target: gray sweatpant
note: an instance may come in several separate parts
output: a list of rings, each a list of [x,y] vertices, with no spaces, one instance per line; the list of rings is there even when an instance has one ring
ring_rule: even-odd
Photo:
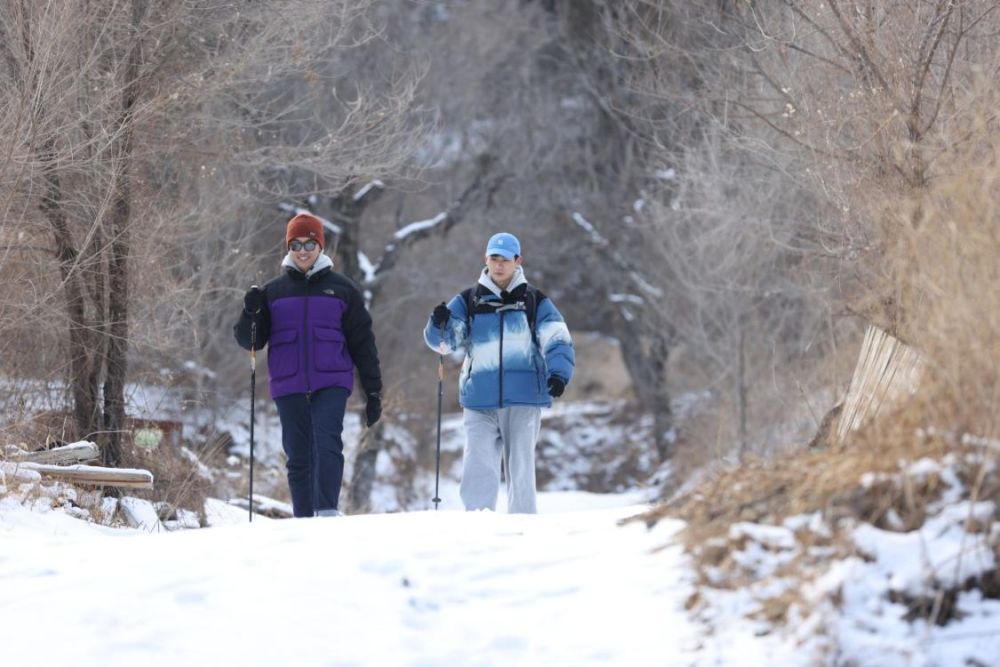
[[[500,462],[502,456],[506,473],[508,513],[536,513],[535,447],[540,430],[541,408],[530,406],[513,406],[496,410],[464,410],[464,423],[467,437],[464,453],[460,494],[466,510],[496,509],[500,479]]]

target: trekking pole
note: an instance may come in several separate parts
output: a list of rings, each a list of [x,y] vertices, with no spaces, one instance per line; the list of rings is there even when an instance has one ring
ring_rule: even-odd
[[[251,324],[251,348],[250,352],[251,362],[251,389],[250,424],[250,454],[249,477],[249,522],[252,522],[253,516],[253,489],[254,467],[254,432],[255,410],[255,380],[256,358],[255,350],[256,336],[256,319],[252,319]]]
[[[436,462],[435,485],[435,494],[433,499],[435,511],[440,503],[439,490],[440,464],[441,454],[441,433],[442,411],[443,388],[444,366],[443,364],[444,358],[443,354],[439,354],[438,376],[439,380],[438,385],[437,428]],[[442,341],[444,334],[444,326],[442,326]]]

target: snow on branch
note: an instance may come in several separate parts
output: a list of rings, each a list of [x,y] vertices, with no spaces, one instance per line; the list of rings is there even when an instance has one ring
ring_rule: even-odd
[[[579,213],[575,211],[572,215],[573,221],[583,230],[594,244],[603,247],[608,246],[609,244],[608,240],[599,233],[596,228]]]
[[[485,154],[477,162],[476,175],[456,199],[449,203],[446,209],[432,218],[407,224],[393,234],[385,246],[382,256],[374,268],[375,276],[368,284],[374,289],[380,288],[378,279],[392,269],[398,260],[401,252],[418,241],[435,236],[444,237],[452,227],[462,221],[471,207],[483,203],[489,206],[493,197],[510,174],[491,174],[496,160]]]
[[[635,284],[643,291],[655,297],[660,297],[663,295],[662,290],[654,286],[644,279],[644,277],[636,271],[632,271],[628,274]]]
[[[446,231],[454,222],[448,212],[442,212],[433,218],[408,224],[394,234],[391,241],[387,243],[381,260],[374,269],[376,273],[381,273],[391,268],[395,263],[401,250],[416,241],[430,236],[439,230]]]
[[[375,266],[364,252],[359,250],[357,254],[359,267],[364,276],[363,279],[364,284],[372,283],[375,279],[377,270],[378,267]]]
[[[634,266],[630,259],[623,256],[612,248],[607,254],[617,267],[623,271],[639,290],[657,298],[662,297],[662,291],[647,280]],[[583,215],[574,211],[571,215],[572,220],[584,233],[594,246],[608,248],[612,245],[596,228],[593,224],[586,220]],[[640,300],[631,303],[643,303],[640,297],[634,297]]]
[[[382,190],[385,186],[381,180],[375,179],[359,189],[354,195],[354,201],[360,201],[374,189]]]
[[[396,232],[393,236],[394,241],[405,241],[408,236],[423,231],[429,231],[441,224],[445,222],[448,218],[447,212],[442,212],[433,218],[426,220],[411,223]]]
[[[608,299],[613,303],[630,303],[638,305],[643,305],[644,301],[642,297],[632,294],[611,294]]]

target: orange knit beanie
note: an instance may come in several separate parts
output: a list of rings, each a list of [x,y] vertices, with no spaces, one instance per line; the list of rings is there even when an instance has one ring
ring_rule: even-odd
[[[321,249],[324,247],[324,232],[322,222],[315,216],[308,214],[298,214],[288,222],[286,230],[286,249],[291,241],[297,238],[307,237],[317,241]]]

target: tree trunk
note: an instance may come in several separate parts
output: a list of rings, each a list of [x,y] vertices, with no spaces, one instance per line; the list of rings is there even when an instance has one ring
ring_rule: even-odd
[[[360,225],[362,216],[367,206],[377,198],[382,188],[372,188],[367,190],[365,195],[359,197],[350,189],[346,189],[332,199],[331,204],[334,221],[342,227],[342,233],[338,238],[337,253],[342,263],[341,271],[360,286],[364,285],[365,277],[361,270],[358,255],[360,248]],[[370,497],[375,478],[377,457],[382,447],[381,439],[382,429],[380,423],[369,433],[369,437],[364,439],[365,444],[356,455],[351,480],[349,506],[353,512],[362,513],[370,510]],[[361,415],[362,423],[366,416]]]
[[[741,460],[747,453],[748,423],[748,392],[746,382],[745,337],[745,326],[741,317],[739,325],[738,348],[737,352],[738,356],[736,388],[739,422],[739,440],[740,446],[739,453]]]
[[[636,322],[628,322],[622,317],[616,318],[617,336],[620,342],[623,358],[639,400],[644,409],[654,417],[654,442],[658,457],[661,462],[673,456],[674,422],[669,393],[667,389],[667,366],[669,355],[669,346],[665,337],[657,332],[644,334],[640,332]]]
[[[127,369],[128,329],[128,283],[127,262],[129,249],[128,224],[130,213],[128,176],[120,175],[116,179],[119,189],[116,195],[112,225],[114,236],[111,247],[111,256],[108,267],[109,287],[108,335],[106,339],[106,372],[104,386],[104,463],[109,466],[119,465],[122,460],[125,417],[124,388]],[[127,170],[127,161],[118,168]]]
[[[126,63],[121,115],[118,124],[118,133],[112,148],[112,163],[114,171],[114,204],[111,221],[111,241],[108,271],[108,331],[106,353],[106,374],[104,388],[104,423],[106,435],[105,463],[112,467],[122,462],[125,415],[124,386],[127,372],[129,283],[128,262],[130,247],[131,190],[130,169],[132,159],[134,124],[134,113],[140,91],[140,67],[142,60],[142,40],[139,27],[146,9],[146,0],[134,0],[132,5],[134,34],[130,52]]]
[[[89,288],[89,297],[92,311],[95,315],[90,318],[91,327],[87,334],[88,339],[95,343],[93,349],[88,349],[89,359],[88,373],[84,379],[88,394],[94,397],[94,438],[96,438],[102,423],[99,401],[101,384],[105,371],[103,348],[98,349],[97,345],[103,345],[108,336],[108,275],[106,267],[106,246],[102,224],[96,224],[91,236],[91,245],[83,247],[83,255],[99,266],[89,273],[92,277],[89,286],[85,280],[83,285]]]
[[[381,435],[383,430],[381,422],[375,426],[370,438],[366,438],[364,443],[356,455],[350,488],[350,499],[349,504],[352,511],[356,513],[366,513],[370,511],[371,501],[371,493],[374,485],[377,457],[382,448]]]
[[[332,219],[342,228],[342,233],[337,239],[337,245],[334,251],[341,261],[340,272],[347,276],[360,285],[364,283],[365,277],[361,270],[358,255],[360,248],[360,224],[362,216],[367,206],[377,199],[383,189],[373,187],[366,190],[365,194],[359,197],[349,188],[345,189],[331,200]]]
[[[52,228],[57,256],[66,297],[66,307],[69,324],[70,385],[73,397],[73,409],[76,432],[75,437],[79,439],[89,438],[99,430],[97,381],[94,372],[96,365],[91,327],[86,318],[85,297],[79,265],[80,254],[75,247],[63,204],[64,198],[61,180],[53,162],[54,150],[51,142],[47,142],[40,155],[43,168],[45,188],[42,198],[41,207]]]

